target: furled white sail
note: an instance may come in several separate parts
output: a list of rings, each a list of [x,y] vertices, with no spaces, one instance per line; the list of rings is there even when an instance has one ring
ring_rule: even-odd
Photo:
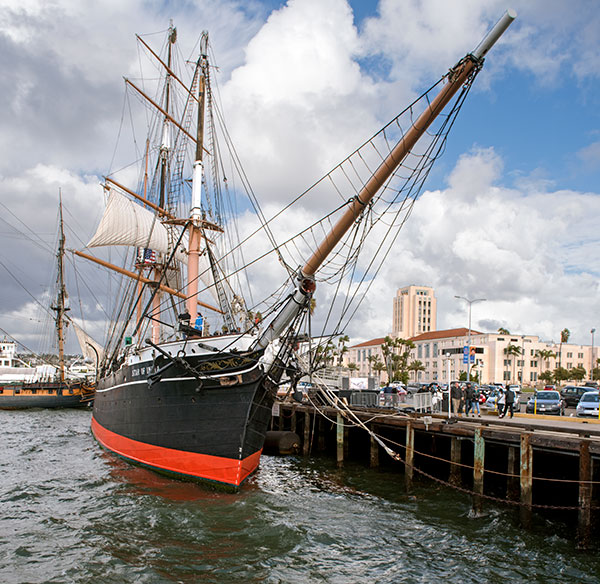
[[[176,240],[164,224],[160,223],[155,214],[116,191],[111,189],[106,208],[96,232],[88,244],[88,247],[120,245],[148,248],[169,255]],[[185,261],[185,253],[180,247],[176,255],[176,260]]]

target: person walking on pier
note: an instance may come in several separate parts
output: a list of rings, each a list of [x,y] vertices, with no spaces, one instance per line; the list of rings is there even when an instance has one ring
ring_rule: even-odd
[[[514,413],[513,410],[515,398],[515,392],[510,388],[510,384],[507,384],[507,387],[505,391],[505,402],[502,415],[498,417],[504,417],[509,410],[510,412],[510,418],[513,418]]]
[[[514,405],[515,397],[514,391],[511,389],[509,384],[507,384],[507,388],[504,392],[504,405],[501,414],[499,408],[499,418],[505,417],[508,411],[510,411],[510,418],[513,418],[514,413],[513,409]]]
[[[475,411],[478,417],[481,417],[479,403],[479,392],[476,388],[471,382],[467,382],[466,387],[466,397],[467,401],[466,416],[468,417],[472,409],[473,412],[473,417],[475,417]]]
[[[461,403],[462,397],[462,392],[458,383],[452,382],[450,388],[450,394],[452,406],[452,411],[455,415],[459,415]]]

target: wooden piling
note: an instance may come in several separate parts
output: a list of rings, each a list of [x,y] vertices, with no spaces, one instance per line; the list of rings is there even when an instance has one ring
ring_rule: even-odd
[[[480,514],[482,511],[482,498],[484,487],[484,472],[485,450],[485,441],[482,435],[481,427],[475,428],[474,439],[474,457],[473,480],[473,490],[476,494],[473,498],[473,510],[476,514]]]
[[[328,421],[322,416],[318,416],[318,431],[317,448],[319,452],[324,452],[326,449],[326,432]]]
[[[579,499],[578,522],[577,544],[579,549],[589,549],[591,540],[592,528],[591,514],[592,504],[592,485],[590,481],[592,480],[592,461],[590,453],[590,440],[583,440],[580,442],[579,457]]]
[[[405,484],[408,492],[412,488],[414,459],[414,429],[412,424],[409,420],[406,425],[406,431],[405,442],[406,446],[405,453]]]
[[[342,465],[344,458],[344,419],[341,414],[337,413],[336,434],[336,446],[337,444],[336,453],[337,463]]]
[[[515,501],[519,500],[519,458],[517,454],[517,448],[513,446],[508,446],[507,467],[507,487],[506,496],[508,500]]]
[[[308,456],[310,452],[311,440],[311,415],[307,410],[304,414],[304,426],[303,449],[303,456]]]
[[[291,425],[290,427],[292,432],[297,433],[297,405],[293,404],[292,408],[291,419]]]
[[[449,478],[449,482],[454,485],[459,485],[461,482],[461,450],[462,444],[459,438],[453,436],[451,439],[451,457],[450,455],[451,462]]]
[[[370,467],[375,468],[379,466],[379,444],[372,435],[370,438]],[[375,426],[371,426],[371,430],[375,433]]]
[[[520,499],[521,505],[520,512],[521,524],[528,529],[531,527],[532,519],[533,486],[533,476],[532,472],[533,460],[533,449],[530,441],[531,437],[531,433],[525,432],[521,434],[520,441]]]

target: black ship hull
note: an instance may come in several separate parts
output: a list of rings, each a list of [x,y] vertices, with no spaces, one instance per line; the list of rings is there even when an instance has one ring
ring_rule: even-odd
[[[93,409],[92,430],[99,443],[107,449],[130,461],[164,473],[187,479],[211,482],[235,490],[255,471],[258,466],[271,413],[274,393],[268,388],[269,382],[258,361],[262,352],[243,355],[185,357],[185,365],[173,362],[161,375],[156,360],[123,365],[120,369],[99,382]]]

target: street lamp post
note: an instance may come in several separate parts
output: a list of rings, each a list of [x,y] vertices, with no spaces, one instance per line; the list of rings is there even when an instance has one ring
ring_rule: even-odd
[[[594,334],[596,329],[592,328],[590,332],[591,332],[591,367],[590,380],[593,381],[594,379]]]
[[[524,378],[523,380],[524,374],[525,355],[524,344],[525,340],[525,336],[523,335],[522,334],[522,338],[521,357],[522,357],[521,362],[521,376],[520,383],[522,388],[524,384]]]
[[[481,302],[487,300],[485,298],[473,299],[472,300],[465,297],[455,295],[455,298],[464,300],[468,303],[469,307],[468,326],[468,339],[467,364],[467,381],[470,381],[470,362],[471,340],[471,312],[472,304],[476,302]]]

